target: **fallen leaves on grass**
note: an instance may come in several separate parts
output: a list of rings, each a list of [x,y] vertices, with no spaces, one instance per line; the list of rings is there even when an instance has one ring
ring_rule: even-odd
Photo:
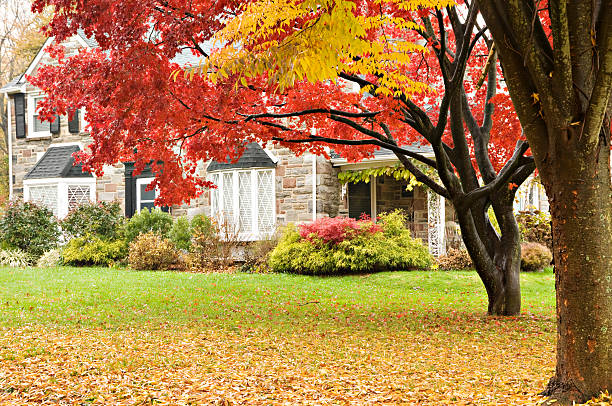
[[[228,330],[167,325],[163,328],[110,329],[30,327],[0,329],[0,404],[5,405],[55,404],[158,405],[500,405],[530,405],[541,399],[536,393],[543,388],[554,370],[554,334],[530,335],[528,340],[520,340],[521,332],[502,331],[515,323],[487,318],[481,334],[441,334],[433,330],[407,331],[326,331],[297,329],[293,332],[256,329]]]

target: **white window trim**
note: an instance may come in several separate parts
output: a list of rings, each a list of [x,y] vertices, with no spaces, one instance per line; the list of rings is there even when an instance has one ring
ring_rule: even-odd
[[[259,214],[258,206],[259,202],[258,185],[258,172],[270,172],[272,175],[272,216],[276,222],[276,199],[275,172],[275,168],[250,168],[240,169],[236,169],[226,170],[209,173],[209,180],[212,180],[212,176],[217,175],[216,190],[211,192],[216,194],[216,206],[212,206],[213,200],[211,196],[211,217],[215,218],[218,220],[224,206],[224,196],[223,182],[224,174],[232,174],[232,220],[233,224],[239,224],[240,209],[239,206],[239,173],[250,172],[251,188],[250,186],[251,198],[251,232],[245,232],[238,230],[238,238],[242,241],[252,241],[264,239],[269,236],[273,232],[264,232],[259,230]]]
[[[50,138],[52,135],[51,131],[42,131],[34,132],[34,115],[36,115],[35,102],[35,98],[42,98],[46,96],[38,92],[36,93],[31,93],[27,94],[27,119],[28,129],[26,137],[30,139],[43,138]]]
[[[61,219],[67,216],[69,210],[68,203],[68,187],[70,186],[77,185],[88,186],[90,191],[90,202],[96,202],[96,177],[84,177],[82,178],[55,178],[33,179],[28,179],[24,180],[24,201],[30,201],[30,187],[56,185],[57,189],[57,217]]]
[[[140,206],[142,202],[141,199],[141,187],[143,184],[146,185],[150,184],[155,178],[153,177],[148,177],[144,178],[137,178],[136,181],[136,208],[135,212],[139,214],[141,210]],[[155,197],[156,199],[159,195],[159,191],[157,187],[155,190]],[[144,202],[149,202],[148,200]]]

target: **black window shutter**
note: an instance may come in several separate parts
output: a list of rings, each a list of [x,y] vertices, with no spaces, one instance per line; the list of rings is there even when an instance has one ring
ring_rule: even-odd
[[[72,116],[72,120],[71,118],[68,123],[69,131],[71,133],[78,133],[80,132],[79,119],[79,109],[75,110]],[[70,118],[70,113],[69,116]]]
[[[60,116],[58,115],[56,115],[54,120],[50,125],[50,132],[53,134],[59,134],[60,132]]]
[[[14,96],[15,109],[16,131],[16,138],[25,138],[26,136],[25,108],[25,94],[19,93]]]

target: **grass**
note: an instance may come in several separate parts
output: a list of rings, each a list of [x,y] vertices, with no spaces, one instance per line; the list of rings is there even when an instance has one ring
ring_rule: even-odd
[[[554,278],[551,272],[521,275],[523,294],[523,315],[511,318],[487,318],[485,290],[474,272],[403,272],[341,277],[313,277],[289,275],[197,274],[162,272],[137,272],[115,269],[83,268],[11,269],[0,269],[0,404],[34,404],[40,401],[94,404],[208,404],[225,401],[236,404],[531,404],[552,373],[554,358]]]

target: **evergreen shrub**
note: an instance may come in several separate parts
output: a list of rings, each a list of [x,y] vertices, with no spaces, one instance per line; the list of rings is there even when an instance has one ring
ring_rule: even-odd
[[[366,219],[353,220],[340,217],[320,219],[310,224],[298,226],[291,225],[287,226],[277,246],[270,254],[269,264],[272,271],[316,275],[329,275],[430,268],[433,260],[427,249],[420,240],[412,238],[406,226],[405,217],[400,210],[380,215],[378,225]]]
[[[135,240],[139,235],[151,232],[158,234],[163,237],[167,237],[173,224],[173,220],[170,214],[163,212],[160,208],[155,208],[150,211],[146,208],[135,214],[127,223],[125,227],[125,237],[128,242]]]
[[[57,246],[60,234],[58,223],[51,210],[46,207],[27,202],[17,201],[13,201],[8,204],[4,213],[0,218],[0,240],[2,240],[2,246],[6,248],[15,248],[23,251],[36,259],[45,252]]]
[[[87,235],[87,236],[75,238],[69,241],[63,248],[61,253],[62,261],[65,265],[80,266],[110,266],[125,259],[127,252],[127,243],[123,240],[107,241],[95,236]]]

